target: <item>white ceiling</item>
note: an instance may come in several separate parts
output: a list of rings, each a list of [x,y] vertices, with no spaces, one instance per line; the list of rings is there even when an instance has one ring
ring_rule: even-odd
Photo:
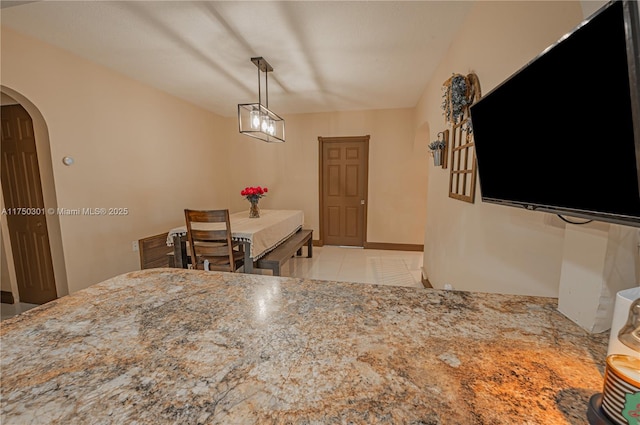
[[[235,116],[238,103],[257,102],[258,70],[249,58],[262,55],[275,69],[269,76],[269,108],[280,114],[367,109],[414,107],[436,66],[448,48],[472,3],[468,1],[87,1],[37,1],[33,2],[1,0],[1,25],[57,46],[224,116]],[[264,98],[264,73],[260,73],[262,82]]]

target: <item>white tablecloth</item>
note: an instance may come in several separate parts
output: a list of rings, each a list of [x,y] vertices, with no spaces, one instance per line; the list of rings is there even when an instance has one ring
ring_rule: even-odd
[[[250,256],[255,261],[276,247],[301,228],[304,222],[304,213],[300,210],[276,210],[260,209],[260,218],[249,218],[249,210],[230,214],[230,222],[233,240],[250,243]],[[173,246],[173,235],[186,235],[186,225],[171,229],[168,234],[167,245]],[[208,229],[214,229],[221,224],[209,224],[203,223],[201,228]]]

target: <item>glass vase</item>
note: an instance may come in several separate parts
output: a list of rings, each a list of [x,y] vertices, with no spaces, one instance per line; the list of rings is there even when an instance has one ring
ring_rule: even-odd
[[[254,201],[250,201],[249,219],[250,218],[259,218],[260,216],[260,211],[257,200]]]

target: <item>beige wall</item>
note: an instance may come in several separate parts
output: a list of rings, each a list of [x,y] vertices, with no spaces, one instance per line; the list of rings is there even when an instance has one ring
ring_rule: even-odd
[[[429,191],[425,238],[424,269],[433,286],[441,288],[447,283],[458,289],[491,292],[527,294],[557,297],[563,253],[564,223],[553,215],[482,203],[478,183],[474,205],[448,198],[448,175],[430,166],[429,171]],[[428,85],[416,109],[417,123],[430,122],[432,141],[443,126],[441,103],[441,85],[453,72],[462,73],[475,72],[479,77],[483,93],[486,93],[578,24],[583,18],[579,2],[476,2],[454,43],[438,69],[436,76]],[[523,132],[531,124],[523,117]]]
[[[247,173],[233,173],[232,181],[237,193],[232,193],[232,205],[236,210],[247,209],[249,204],[238,194],[243,187],[256,185],[267,186],[270,190],[268,196],[260,202],[264,208],[304,209],[305,225],[314,230],[314,239],[319,239],[319,144],[318,137],[353,136],[370,135],[367,226],[367,242],[372,242],[423,245],[424,219],[426,212],[426,184],[427,156],[426,141],[421,145],[414,143],[414,109],[396,109],[391,110],[381,110],[285,115],[287,140],[285,144],[267,144],[236,133],[232,137],[230,162],[232,169],[247,168]],[[236,119],[230,119],[230,126],[237,128]]]
[[[38,109],[31,114],[40,116],[42,122],[35,121],[46,133],[51,156],[40,165],[50,172],[53,196],[47,207],[70,209],[123,207],[130,212],[124,216],[55,215],[59,228],[58,245],[53,241],[54,256],[60,256],[68,281],[68,291],[73,292],[109,277],[139,268],[138,253],[132,250],[131,241],[165,231],[183,223],[183,208],[229,208],[233,211],[248,209],[247,203],[238,192],[247,185],[265,185],[272,190],[261,203],[263,208],[299,208],[305,211],[305,224],[318,231],[318,136],[370,135],[369,201],[367,238],[368,242],[422,244],[426,211],[426,143],[414,143],[414,109],[287,115],[287,143],[281,145],[264,143],[238,134],[236,119],[220,117],[53,47],[2,28],[2,90]],[[61,159],[69,155],[76,161],[71,167],[63,165]]]
[[[56,206],[61,208],[126,207],[130,214],[118,217],[59,216],[61,254],[71,293],[111,276],[138,268],[138,253],[131,250],[131,242],[183,223],[182,208],[229,207],[233,212],[249,208],[238,192],[247,185],[269,186],[270,195],[261,201],[263,208],[303,208],[306,224],[318,232],[318,137],[371,135],[367,240],[371,242],[425,244],[424,263],[426,275],[437,288],[447,283],[464,290],[557,296],[563,249],[564,225],[556,216],[481,203],[478,189],[474,205],[448,198],[448,170],[434,167],[425,145],[444,129],[441,105],[441,84],[454,72],[477,72],[485,94],[583,19],[579,2],[497,2],[477,2],[415,109],[287,115],[287,142],[281,145],[264,143],[239,135],[235,118],[222,118],[50,46],[2,29],[2,86],[16,92],[39,108],[49,139]],[[77,162],[71,167],[62,166],[61,157],[71,155]]]
[[[73,292],[115,275],[140,268],[138,253],[132,251],[132,241],[167,230],[182,223],[184,206],[205,207],[212,205],[227,205],[229,201],[228,185],[227,144],[218,129],[224,125],[222,118],[58,49],[2,28],[2,88],[18,93],[37,107],[48,129],[51,156],[50,160],[58,209],[128,207],[129,214],[121,216],[58,215],[69,291]],[[63,165],[61,160],[66,154],[75,158],[75,164],[69,167]]]

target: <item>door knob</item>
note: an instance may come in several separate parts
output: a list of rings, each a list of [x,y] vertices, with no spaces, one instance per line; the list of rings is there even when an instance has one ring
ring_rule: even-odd
[[[360,202],[362,206],[363,205],[365,204],[365,200],[361,200]]]

